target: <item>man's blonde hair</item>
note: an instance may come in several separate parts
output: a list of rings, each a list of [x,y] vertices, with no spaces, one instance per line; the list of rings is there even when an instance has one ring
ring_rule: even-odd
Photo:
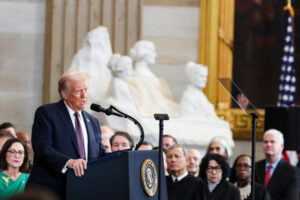
[[[69,83],[73,81],[75,82],[79,82],[88,81],[90,77],[90,75],[86,73],[77,71],[66,71],[61,77],[58,83],[58,91],[61,96],[61,91],[68,89],[69,85]]]

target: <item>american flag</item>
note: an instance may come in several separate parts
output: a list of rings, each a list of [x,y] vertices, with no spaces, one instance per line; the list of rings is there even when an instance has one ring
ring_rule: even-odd
[[[284,45],[283,52],[282,63],[280,73],[279,95],[277,106],[292,106],[295,104],[296,100],[296,81],[294,63],[294,49],[293,28],[293,18],[290,13],[288,9],[286,15],[286,28]]]

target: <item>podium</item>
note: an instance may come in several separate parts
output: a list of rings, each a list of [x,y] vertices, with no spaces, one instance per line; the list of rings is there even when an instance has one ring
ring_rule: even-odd
[[[84,199],[95,200],[101,199],[110,200],[115,200],[119,199],[126,200],[157,200],[159,191],[161,192],[161,196],[161,200],[167,200],[166,184],[164,172],[161,175],[161,179],[158,179],[158,150],[152,150],[150,151],[131,151],[119,152],[91,162],[88,162],[88,166],[83,177],[79,178],[75,176],[73,171],[69,171],[67,175],[66,200],[80,200]],[[158,188],[153,196],[149,196],[146,191],[144,186],[145,182],[145,177],[143,176],[145,167],[144,162],[149,159],[154,163],[157,173],[156,179],[161,180],[161,191]],[[149,186],[149,181],[145,184]],[[153,180],[154,182],[155,176]]]
[[[278,130],[282,132],[284,136],[285,150],[300,150],[300,108],[299,106],[291,107],[283,107],[269,106],[265,108],[265,130],[267,130],[273,128]]]

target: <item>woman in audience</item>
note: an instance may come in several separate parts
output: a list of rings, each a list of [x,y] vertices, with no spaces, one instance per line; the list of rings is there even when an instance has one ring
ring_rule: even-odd
[[[17,138],[13,138],[6,141],[6,142],[3,146],[2,150],[0,154],[0,170],[1,168],[0,175],[0,199],[5,199],[14,194],[18,193],[23,192],[28,179],[29,175],[21,172],[26,170],[28,159],[28,152],[25,146],[21,140]]]
[[[210,192],[209,196],[210,194],[211,199],[220,200],[220,199],[225,200],[238,200],[240,199],[240,195],[239,191],[235,186],[228,182],[226,180],[228,168],[228,164],[223,156],[221,156],[217,154],[207,154],[202,160],[200,166],[200,176],[207,184]]]
[[[239,155],[234,162],[234,164],[232,170],[232,174],[230,180],[236,186],[240,189],[241,200],[251,200],[252,198],[250,194],[251,194],[251,173],[252,169],[251,162],[251,157],[247,155]],[[264,187],[257,183],[255,183],[255,200],[269,200],[270,198],[269,194]]]
[[[112,152],[114,152],[124,150],[132,150],[134,146],[134,143],[132,137],[126,132],[121,131],[117,131],[110,139],[111,148]]]

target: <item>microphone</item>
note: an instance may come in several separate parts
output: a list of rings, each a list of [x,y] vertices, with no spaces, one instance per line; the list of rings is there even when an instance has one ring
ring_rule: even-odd
[[[110,108],[106,108],[108,109],[102,107],[102,106],[93,103],[92,105],[91,103],[90,109],[96,112],[102,112],[109,116],[110,115],[115,115],[120,117],[124,117],[123,116],[117,113],[113,112],[114,111]]]

